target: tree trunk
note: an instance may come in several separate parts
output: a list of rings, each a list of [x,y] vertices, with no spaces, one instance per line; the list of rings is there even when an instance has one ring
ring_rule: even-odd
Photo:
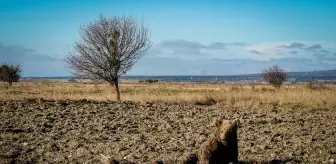
[[[12,86],[12,81],[9,81],[8,84],[10,86]]]
[[[113,83],[116,93],[116,97],[117,101],[120,101],[120,92],[118,82],[118,80],[117,80]]]

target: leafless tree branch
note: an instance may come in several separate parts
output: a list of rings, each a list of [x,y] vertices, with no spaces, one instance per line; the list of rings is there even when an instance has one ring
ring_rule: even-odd
[[[145,27],[143,23],[139,24],[135,19],[130,16],[128,16],[105,18],[102,14],[98,20],[81,27],[80,32],[80,40],[74,43],[74,47],[75,51],[69,53],[66,59],[66,63],[73,71],[74,76],[87,77],[93,79],[102,79],[109,82],[110,84],[115,86],[117,93],[117,99],[120,100],[120,95],[118,85],[119,77],[129,71],[138,60],[144,55],[145,55],[151,46],[150,33],[149,29]]]
[[[269,68],[264,69],[261,74],[262,78],[269,83],[275,87],[278,88],[282,85],[283,81],[285,81],[287,77],[287,73],[277,65],[274,66]]]
[[[8,82],[9,86],[12,86],[13,81],[14,82],[18,82],[21,76],[22,70],[20,65],[13,64],[9,64],[5,63],[0,65],[0,81],[3,81]]]

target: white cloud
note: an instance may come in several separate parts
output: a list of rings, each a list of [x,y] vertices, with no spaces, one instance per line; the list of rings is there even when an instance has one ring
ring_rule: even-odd
[[[304,71],[325,70],[336,69],[336,65],[332,63],[320,62],[305,58],[291,58],[273,59],[262,61],[258,60],[246,59],[233,59],[229,60],[219,59],[194,59],[190,60],[182,59],[178,57],[145,57],[138,62],[128,75],[226,75],[249,74],[260,73],[262,69],[266,68],[273,65],[278,65],[287,71]]]
[[[297,41],[294,41],[290,42],[278,42],[264,43],[255,45],[251,45],[247,47],[246,46],[246,51],[250,53],[249,58],[251,58],[259,60],[268,60],[273,58],[282,59],[280,58],[293,57],[297,57],[314,58],[314,54],[319,53],[328,53],[333,54],[331,53],[336,52],[336,42],[317,42],[319,41],[314,42],[310,41],[311,42],[303,41],[304,42]]]

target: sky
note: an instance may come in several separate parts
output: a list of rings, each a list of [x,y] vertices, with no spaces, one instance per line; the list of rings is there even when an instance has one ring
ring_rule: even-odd
[[[71,71],[65,65],[64,58],[73,48],[74,42],[79,39],[79,30],[81,26],[98,19],[100,14],[107,17],[131,15],[143,22],[150,28],[153,45],[146,55],[136,63],[127,75],[228,75],[258,73],[264,68],[274,65],[278,65],[287,71],[307,71],[336,69],[336,0],[182,0],[126,0],[122,1],[108,0],[62,0],[52,1],[30,0],[0,0],[0,62],[22,64],[24,76],[69,76]]]

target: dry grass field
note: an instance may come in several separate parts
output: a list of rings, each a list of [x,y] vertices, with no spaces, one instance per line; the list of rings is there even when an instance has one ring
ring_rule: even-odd
[[[115,99],[115,94],[112,87],[107,84],[46,82],[21,82],[15,84],[11,87],[7,87],[5,83],[0,83],[0,138],[0,163],[100,163],[101,154],[138,163],[152,163],[156,160],[160,159],[167,163],[181,163],[189,153],[196,151],[207,138],[213,129],[212,124],[215,120],[226,119],[239,119],[238,138],[239,159],[240,163],[327,163],[336,160],[336,124],[336,85],[326,84],[297,84],[285,85],[277,90],[268,85],[191,83],[122,83],[121,88],[122,102],[106,101]]]
[[[206,105],[212,105],[216,104],[230,107],[245,108],[281,107],[296,109],[306,108],[321,109],[336,109],[336,85],[328,84],[288,84],[284,85],[279,89],[275,89],[271,86],[267,85],[243,84],[223,84],[189,83],[156,83],[152,84],[140,83],[125,83],[121,85],[122,101],[150,102],[156,102],[168,104],[183,104]],[[49,100],[77,100],[84,99],[100,101],[115,100],[115,94],[114,90],[109,84],[103,83],[99,84],[87,83],[68,83],[46,82],[37,82],[31,83],[27,82],[15,83],[12,87],[7,88],[5,83],[0,83],[0,100],[18,100],[34,98],[41,98]]]

